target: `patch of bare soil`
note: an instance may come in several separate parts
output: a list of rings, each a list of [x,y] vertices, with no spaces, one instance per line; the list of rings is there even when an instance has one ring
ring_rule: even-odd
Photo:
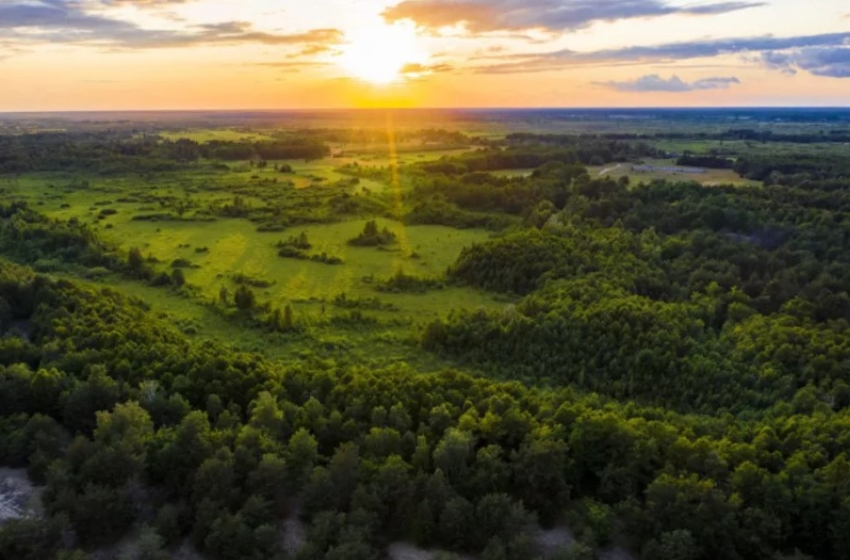
[[[301,521],[297,511],[284,520],[281,526],[283,548],[293,557],[299,552],[304,545],[306,540],[306,530],[302,521]]]
[[[29,479],[24,469],[18,469],[0,468],[0,524],[8,520],[39,516],[40,512],[40,500],[41,490],[35,487]]]
[[[562,550],[568,548],[575,540],[574,534],[567,527],[557,527],[549,530],[539,530],[534,536],[534,541],[544,558],[550,558]]]

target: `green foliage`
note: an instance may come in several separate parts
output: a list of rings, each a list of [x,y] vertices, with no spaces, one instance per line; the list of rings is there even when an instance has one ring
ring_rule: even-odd
[[[241,310],[251,310],[256,304],[256,297],[253,291],[245,285],[239,285],[235,291],[233,296],[236,307]]]
[[[328,255],[324,252],[320,254],[309,255],[306,251],[313,248],[307,237],[306,232],[302,232],[299,236],[292,236],[285,241],[279,241],[276,246],[278,249],[278,256],[285,258],[292,258],[302,260],[307,260],[332,265],[339,265],[345,263],[342,259],[338,257]]]
[[[375,289],[381,292],[399,293],[403,292],[408,293],[425,293],[431,290],[444,288],[444,283],[437,279],[421,278],[407,274],[403,269],[399,268],[395,274],[385,280],[375,283]]]
[[[375,220],[367,221],[362,232],[355,238],[348,241],[349,246],[376,247],[388,245],[395,243],[396,239],[396,235],[386,227],[380,230]]]

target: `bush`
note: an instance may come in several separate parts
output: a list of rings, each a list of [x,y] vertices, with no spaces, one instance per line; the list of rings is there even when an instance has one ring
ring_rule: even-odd
[[[373,247],[389,245],[396,242],[396,235],[385,227],[379,231],[376,221],[373,220],[366,223],[363,230],[356,238],[349,240],[348,244],[354,246]]]

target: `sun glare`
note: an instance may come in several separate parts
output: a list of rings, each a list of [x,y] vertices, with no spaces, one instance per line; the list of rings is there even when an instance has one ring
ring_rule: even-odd
[[[337,62],[351,77],[374,84],[385,85],[402,79],[404,75],[404,67],[412,65],[421,65],[427,61],[427,55],[418,43],[414,28],[400,25],[389,26],[383,25],[364,29],[348,35],[349,41],[343,48]]]

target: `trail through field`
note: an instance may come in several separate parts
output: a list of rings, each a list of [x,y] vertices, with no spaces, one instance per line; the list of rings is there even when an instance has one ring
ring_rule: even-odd
[[[623,164],[617,164],[617,165],[601,170],[598,175],[602,176],[608,173],[615,171],[620,168]]]

